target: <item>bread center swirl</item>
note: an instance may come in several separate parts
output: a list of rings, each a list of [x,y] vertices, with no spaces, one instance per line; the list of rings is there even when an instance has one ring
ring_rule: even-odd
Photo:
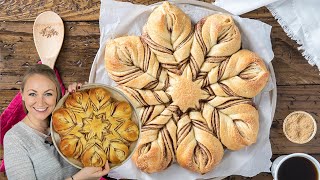
[[[166,92],[171,95],[173,103],[172,104],[178,106],[182,112],[186,112],[189,109],[199,109],[200,105],[199,101],[202,100],[207,99],[209,96],[206,90],[201,89],[203,82],[203,80],[199,80],[193,81],[192,78],[192,74],[191,70],[189,66],[187,66],[182,74],[183,75],[178,75],[171,73],[169,73],[170,79],[170,85],[171,85],[167,90]]]

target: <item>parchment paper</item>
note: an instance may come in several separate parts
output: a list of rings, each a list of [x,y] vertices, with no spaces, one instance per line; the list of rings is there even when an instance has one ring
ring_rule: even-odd
[[[258,138],[256,143],[239,151],[234,151],[226,150],[222,161],[214,170],[204,175],[197,174],[182,168],[178,164],[174,164],[164,171],[158,173],[148,174],[143,172],[138,169],[131,160],[110,172],[108,176],[119,178],[144,179],[167,179],[184,180],[213,178],[218,179],[231,175],[239,175],[251,177],[261,172],[270,172],[271,160],[272,152],[269,138],[270,128],[273,117],[275,107],[276,85],[274,74],[271,62],[274,56],[272,49],[270,37],[271,26],[256,20],[233,16],[241,32],[242,38],[242,47],[255,52],[262,58],[268,66],[271,73],[268,83],[261,93],[253,99],[259,110],[260,120],[260,124]],[[132,4],[127,2],[120,2],[109,0],[102,0],[100,12],[100,47],[95,58],[90,72],[89,83],[101,83],[116,86],[115,82],[109,78],[104,66],[104,48],[107,40],[113,38],[128,35],[141,35],[142,28],[153,9],[156,5],[149,6]],[[193,23],[210,14],[219,13],[213,10],[224,11],[210,4],[191,0],[186,1],[170,1],[182,9],[185,13],[189,15]]]

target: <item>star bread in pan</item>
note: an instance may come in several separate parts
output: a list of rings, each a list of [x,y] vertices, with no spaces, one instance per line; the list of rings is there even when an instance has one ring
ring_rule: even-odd
[[[129,103],[125,101],[119,101],[115,98],[112,98],[110,92],[106,89],[102,87],[94,87],[88,89],[80,90],[67,96],[62,106],[53,112],[52,119],[52,125],[55,132],[59,134],[60,140],[58,147],[61,153],[66,157],[75,160],[82,165],[80,167],[92,166],[103,167],[107,161],[110,162],[112,167],[125,161],[130,155],[132,148],[130,148],[132,143],[136,142],[139,136],[139,128],[132,120],[133,110]]]

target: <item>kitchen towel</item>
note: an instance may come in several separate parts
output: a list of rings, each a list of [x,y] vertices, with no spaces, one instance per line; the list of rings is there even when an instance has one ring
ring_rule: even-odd
[[[232,13],[232,14],[239,15],[246,13],[259,8],[267,5],[274,2],[279,1],[277,0],[254,0],[256,1],[250,0],[216,0],[213,4],[222,8]]]
[[[282,0],[268,5],[267,7],[275,18],[277,19],[279,23],[290,38],[296,41],[300,45],[298,48],[301,52],[305,59],[308,60],[309,64],[313,66],[316,65],[320,71],[320,53],[319,49],[320,45],[320,13],[318,12],[320,5],[320,0],[303,0],[305,1],[297,0]]]

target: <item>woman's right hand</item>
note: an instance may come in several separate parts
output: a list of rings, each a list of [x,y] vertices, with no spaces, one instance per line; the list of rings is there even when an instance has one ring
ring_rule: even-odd
[[[75,82],[71,84],[68,86],[68,91],[69,93],[76,92],[77,89],[81,88],[82,84],[83,83],[77,83]]]
[[[79,171],[79,172],[72,176],[73,178],[73,180],[96,180],[109,173],[110,170],[108,162],[106,162],[106,164],[104,168],[100,167],[85,167]]]
[[[71,93],[75,92],[83,86],[83,85],[84,84],[75,82],[71,84],[68,86],[68,92]],[[86,80],[84,83],[85,84],[87,84]]]

